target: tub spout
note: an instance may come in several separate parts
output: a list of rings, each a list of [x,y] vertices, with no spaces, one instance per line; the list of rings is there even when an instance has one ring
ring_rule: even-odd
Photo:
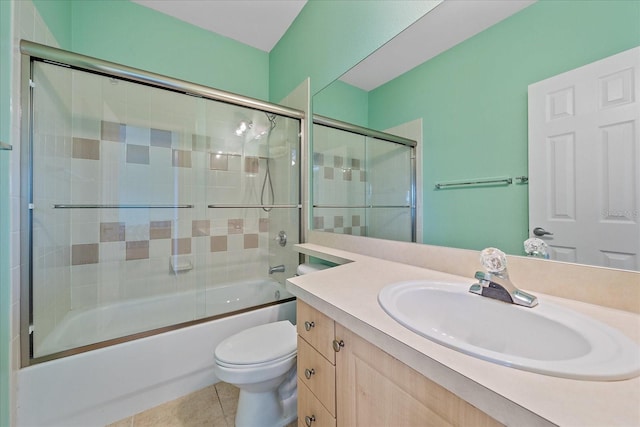
[[[285,266],[283,265],[279,265],[277,266],[269,267],[269,274],[277,273],[281,273],[285,272]]]

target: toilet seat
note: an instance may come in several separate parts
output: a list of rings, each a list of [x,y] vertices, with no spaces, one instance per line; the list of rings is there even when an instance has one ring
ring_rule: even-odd
[[[244,367],[253,368],[271,365],[295,357],[297,350],[297,341],[296,328],[288,320],[260,325],[247,329],[225,339],[216,347],[214,355],[217,364],[221,366],[240,369]]]
[[[225,362],[218,359],[216,359],[216,363],[218,366],[236,369],[238,370],[247,369],[255,369],[259,368],[268,367],[279,364],[280,362],[288,360],[292,358],[296,357],[297,353],[295,350],[294,352],[276,359],[260,363],[250,364],[241,364]]]

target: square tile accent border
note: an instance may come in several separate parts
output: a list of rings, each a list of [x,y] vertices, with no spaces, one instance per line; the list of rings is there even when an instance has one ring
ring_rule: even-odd
[[[127,221],[128,216],[107,215],[99,217],[106,219],[97,223],[98,231],[96,241],[91,243],[69,245],[69,265],[78,266],[103,262],[146,260],[165,256],[188,255],[204,251],[211,253],[258,249],[269,242],[261,237],[270,231],[270,218],[245,219],[233,218],[219,220],[191,218],[184,220],[171,217],[164,219]],[[88,169],[95,168],[95,160],[110,162],[110,157],[117,156],[117,161],[123,163],[133,175],[144,174],[145,167],[155,167],[152,163],[157,162],[162,166],[190,169],[199,159],[191,153],[196,152],[205,153],[205,167],[213,171],[259,173],[261,158],[256,156],[246,156],[235,153],[215,153],[210,151],[216,142],[213,137],[197,134],[185,134],[178,131],[138,126],[106,120],[99,120],[99,139],[72,137],[71,156],[79,162],[87,162],[82,165]],[[327,155],[329,162],[341,164],[352,164],[354,160]],[[318,161],[324,164],[325,156],[318,153]],[[326,167],[332,175],[333,167]],[[192,230],[186,230],[190,223]],[[202,238],[210,238],[207,243]]]

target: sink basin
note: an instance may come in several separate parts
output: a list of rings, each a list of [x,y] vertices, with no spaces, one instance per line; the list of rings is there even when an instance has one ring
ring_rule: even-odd
[[[469,293],[469,284],[422,281],[410,281],[390,284],[383,288],[378,295],[379,304],[394,319],[405,327],[428,339],[461,352],[495,363],[523,370],[559,377],[586,380],[619,380],[632,378],[640,375],[640,347],[616,329],[579,313],[545,301],[533,308],[522,307]]]

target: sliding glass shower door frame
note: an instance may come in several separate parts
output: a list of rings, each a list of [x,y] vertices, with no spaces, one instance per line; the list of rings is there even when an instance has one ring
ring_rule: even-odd
[[[370,210],[374,208],[391,209],[397,209],[410,208],[410,242],[417,242],[417,189],[416,178],[417,180],[416,150],[417,142],[411,139],[363,127],[316,114],[313,114],[313,125],[318,125],[354,134],[388,143],[407,147],[409,151],[409,192],[407,205],[374,205],[369,201],[362,205],[353,204],[343,205],[312,204],[312,208],[339,209],[363,209]],[[366,152],[366,139],[363,148]],[[318,196],[314,194],[314,200]],[[365,200],[369,199],[365,194]],[[364,162],[369,162],[366,158]]]
[[[33,83],[32,76],[34,62],[41,62],[123,80],[186,95],[275,114],[300,121],[299,150],[298,156],[299,168],[297,188],[298,203],[279,206],[274,201],[265,208],[280,208],[297,209],[299,242],[306,242],[307,217],[303,203],[308,171],[306,170],[307,160],[305,114],[301,111],[220,90],[89,57],[23,40],[20,45],[22,55],[21,84],[22,128],[21,161],[22,165],[21,178],[22,205],[21,210],[21,307],[20,313],[21,331],[21,358],[23,367],[55,358],[62,357],[106,345],[101,343],[83,346],[81,350],[66,350],[49,357],[34,358],[32,337],[33,327],[33,288],[33,261],[32,257],[33,239],[32,229],[33,213],[33,177],[31,168],[23,165],[33,165]],[[151,331],[138,333],[124,338],[109,340],[108,345],[130,340],[177,328],[169,326]],[[180,324],[181,327],[206,321],[211,318],[205,318]],[[77,208],[66,205],[53,205],[58,209]],[[129,208],[145,208],[145,206],[125,206]],[[83,206],[88,210],[97,206]],[[97,208],[114,208],[102,205]],[[189,207],[180,205],[172,208]],[[257,206],[247,206],[253,209]],[[208,206],[214,208],[220,206]]]

